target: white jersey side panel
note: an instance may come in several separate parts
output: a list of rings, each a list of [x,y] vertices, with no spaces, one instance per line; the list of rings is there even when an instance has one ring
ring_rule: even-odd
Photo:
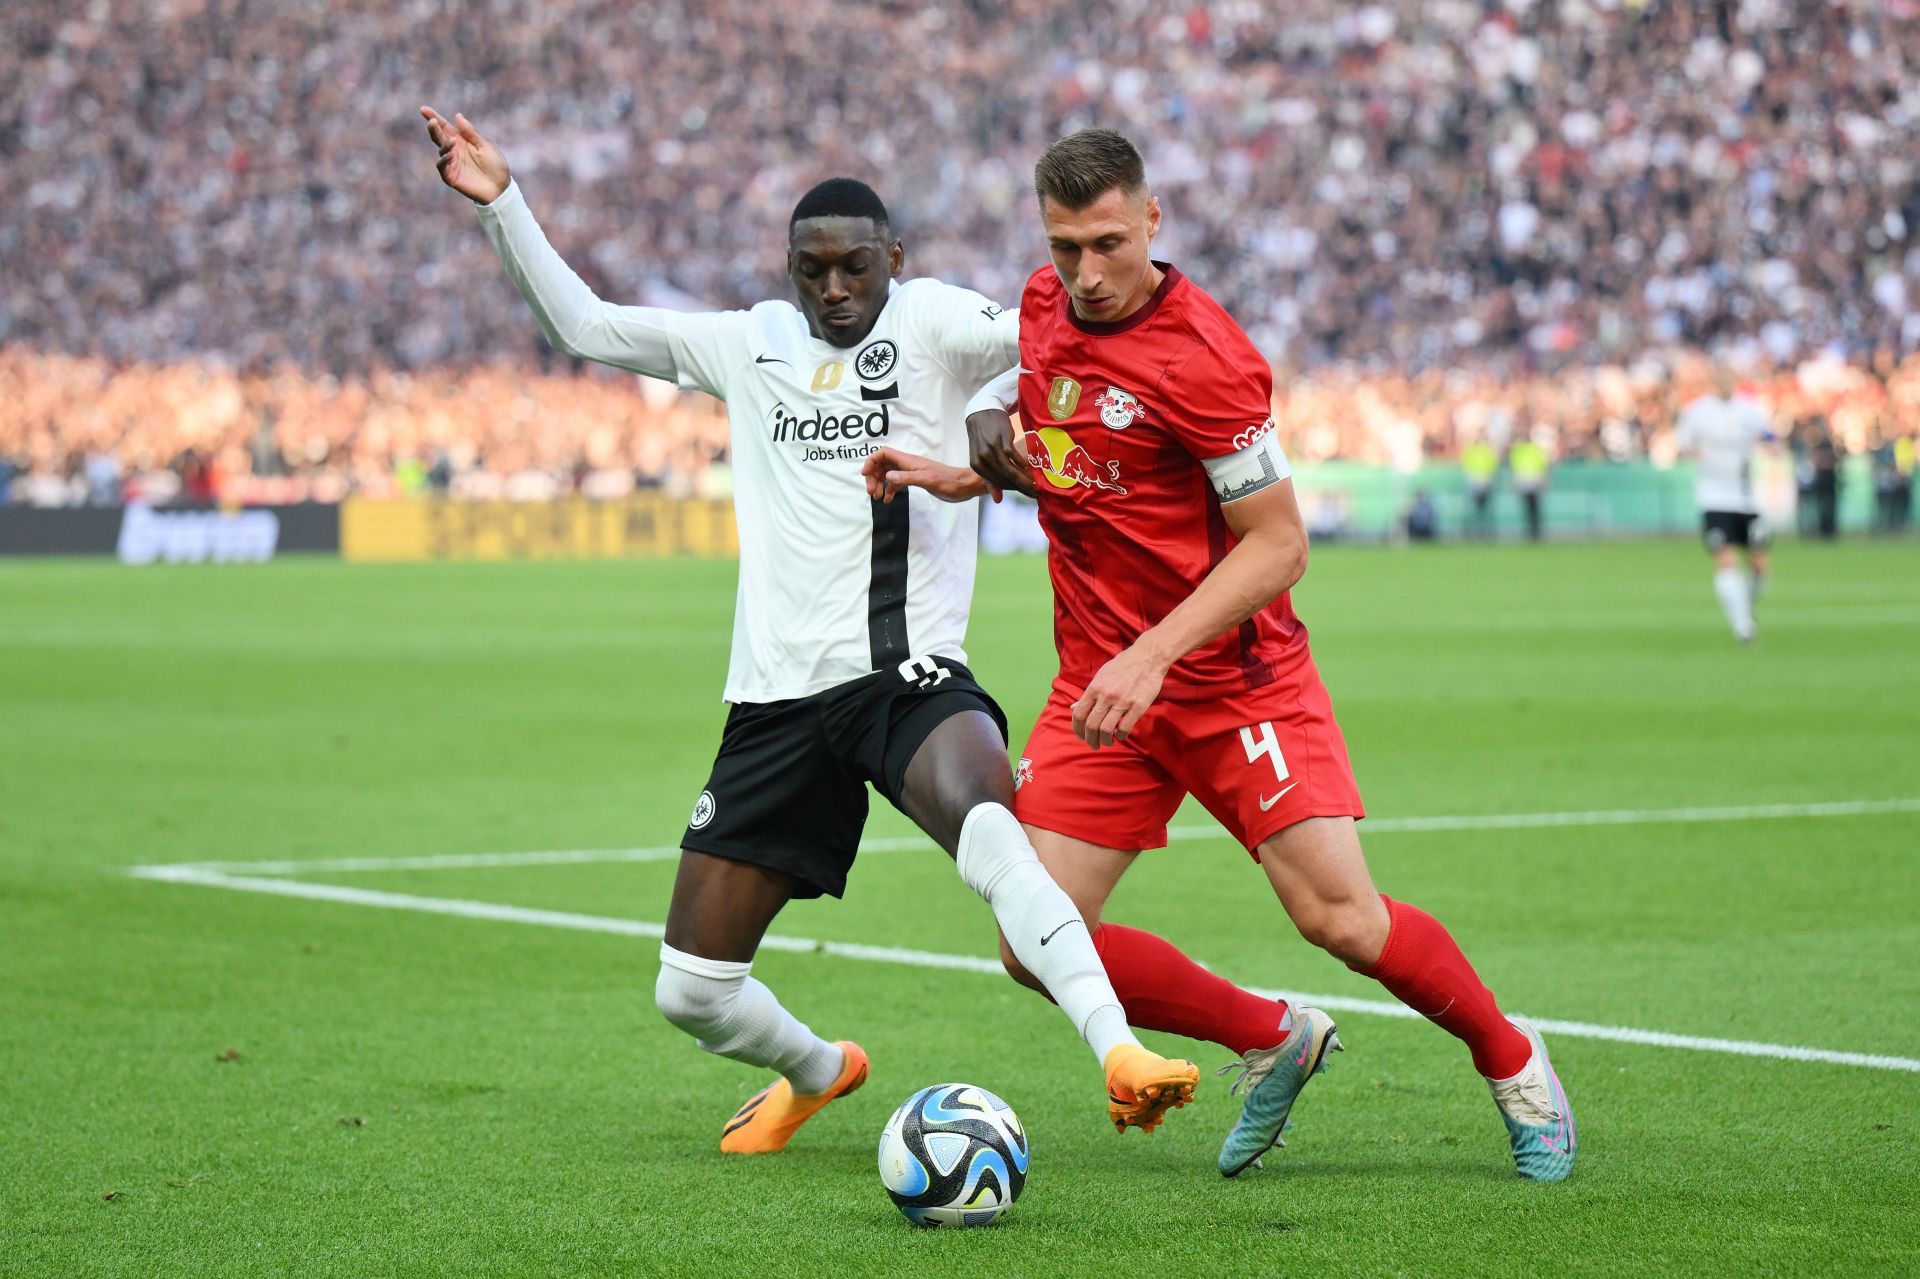
[[[1678,446],[1699,456],[1695,496],[1701,510],[1752,514],[1758,511],[1752,483],[1753,449],[1771,433],[1764,411],[1750,401],[1709,396],[1695,400],[1682,411],[1676,430]]]

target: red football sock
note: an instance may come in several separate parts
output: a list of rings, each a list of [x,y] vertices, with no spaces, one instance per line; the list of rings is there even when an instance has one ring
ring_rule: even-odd
[[[1093,933],[1094,943],[1129,1022],[1133,1027],[1170,1032],[1217,1043],[1236,1053],[1274,1047],[1286,1036],[1280,1027],[1288,1005],[1252,994],[1201,967],[1168,941],[1144,931],[1103,922]]]
[[[1416,907],[1382,896],[1391,917],[1386,947],[1371,969],[1364,971],[1404,1003],[1469,1045],[1476,1068],[1488,1078],[1509,1078],[1524,1069],[1532,1053],[1529,1041],[1502,1016],[1495,1000],[1446,929],[1438,921]]]

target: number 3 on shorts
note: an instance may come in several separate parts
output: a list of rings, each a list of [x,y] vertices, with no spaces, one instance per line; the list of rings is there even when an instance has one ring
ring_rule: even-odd
[[[1257,764],[1262,757],[1270,757],[1277,781],[1284,782],[1289,776],[1289,771],[1281,751],[1272,722],[1262,722],[1257,725],[1240,728],[1239,733],[1249,764]]]

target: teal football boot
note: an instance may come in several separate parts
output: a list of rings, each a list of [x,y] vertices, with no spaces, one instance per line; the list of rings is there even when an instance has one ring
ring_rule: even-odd
[[[1245,1092],[1241,1115],[1225,1140],[1218,1158],[1219,1173],[1230,1178],[1259,1163],[1266,1150],[1285,1144],[1283,1138],[1294,1103],[1306,1082],[1325,1068],[1328,1052],[1343,1050],[1333,1019],[1319,1009],[1294,1007],[1294,1028],[1277,1047],[1244,1053],[1241,1061],[1224,1066],[1216,1074],[1240,1071],[1229,1095]]]
[[[1506,1126],[1517,1171],[1523,1179],[1541,1182],[1559,1182],[1569,1177],[1575,1161],[1576,1135],[1574,1117],[1566,1093],[1550,1062],[1543,1039],[1529,1022],[1518,1016],[1507,1018],[1530,1041],[1533,1051],[1525,1069],[1510,1079],[1488,1081]]]

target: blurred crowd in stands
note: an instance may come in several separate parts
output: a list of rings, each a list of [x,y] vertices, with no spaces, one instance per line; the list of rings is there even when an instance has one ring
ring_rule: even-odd
[[[1920,0],[1299,0],[1280,11],[1256,0],[908,4],[878,0],[150,0],[9,0],[0,10],[0,164],[8,197],[0,203],[0,495],[31,502],[434,491],[471,495],[726,489],[724,422],[709,403],[570,367],[547,351],[459,197],[439,186],[415,106],[463,110],[501,143],[556,245],[606,298],[690,307],[739,305],[782,294],[785,214],[808,184],[842,171],[869,179],[892,204],[912,273],[943,275],[1011,303],[1043,252],[1029,186],[1030,162],[1052,138],[1088,122],[1115,125],[1140,142],[1168,216],[1160,248],[1225,303],[1277,365],[1278,413],[1296,456],[1411,464],[1482,436],[1536,438],[1555,459],[1663,459],[1674,413],[1695,378],[1676,350],[1708,348],[1741,364],[1783,433],[1870,454],[1920,427]]]
[[[98,357],[49,356],[0,347],[0,500],[49,506],[174,501],[276,502],[438,494],[460,498],[620,497],[641,488],[704,498],[730,496],[726,418],[717,402],[605,370],[538,372],[505,366],[375,373],[364,378],[338,378],[285,368],[248,376],[216,363],[118,366]],[[1675,461],[1674,424],[1681,406],[1710,390],[1711,366],[1703,356],[1519,375],[1437,371],[1411,375],[1329,368],[1277,380],[1274,410],[1281,437],[1296,464],[1350,459],[1412,473],[1434,459],[1460,459],[1473,446],[1502,458],[1523,440],[1539,448],[1548,464]],[[1814,359],[1786,369],[1750,369],[1739,390],[1765,407],[1778,438],[1803,470],[1866,454],[1878,484],[1911,486],[1920,417],[1920,355],[1897,363],[1889,354],[1874,362]]]

